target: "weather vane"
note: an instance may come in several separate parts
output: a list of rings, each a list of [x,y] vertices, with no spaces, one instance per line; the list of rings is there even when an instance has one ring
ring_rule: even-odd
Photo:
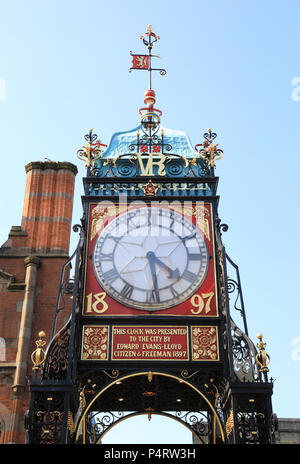
[[[152,55],[152,49],[153,45],[161,38],[152,32],[152,25],[149,25],[146,32],[143,36],[140,36],[140,38],[148,49],[148,55],[140,54],[133,54],[131,51],[130,53],[132,57],[132,66],[129,71],[130,73],[132,69],[143,70],[148,70],[149,74],[149,89],[153,88],[152,87],[152,71],[159,71],[161,75],[166,75],[166,69],[156,68],[152,68],[151,58],[155,57],[156,58],[161,58],[160,55]]]
[[[139,37],[148,49],[148,54],[134,54],[130,52],[132,59],[132,66],[129,71],[133,70],[147,70],[149,74],[149,86],[144,95],[144,102],[147,106],[147,108],[140,108],[139,112],[142,118],[141,117],[142,126],[146,129],[157,127],[159,126],[160,118],[162,112],[158,109],[154,108],[155,101],[155,93],[152,87],[152,71],[159,71],[161,75],[165,75],[167,70],[160,68],[153,68],[151,58],[162,58],[158,55],[153,55],[152,52],[153,45],[161,38],[152,32],[152,25],[149,25],[145,34]]]

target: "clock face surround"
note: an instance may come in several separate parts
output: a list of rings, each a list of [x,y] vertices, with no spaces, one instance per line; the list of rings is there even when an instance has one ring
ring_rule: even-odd
[[[93,269],[98,282],[106,293],[121,304],[137,309],[151,311],[157,311],[175,306],[183,302],[193,295],[203,282],[206,276],[209,264],[209,253],[202,232],[189,220],[177,212],[166,208],[149,206],[134,209],[128,212],[121,214],[108,223],[100,233],[95,244],[93,255]]]

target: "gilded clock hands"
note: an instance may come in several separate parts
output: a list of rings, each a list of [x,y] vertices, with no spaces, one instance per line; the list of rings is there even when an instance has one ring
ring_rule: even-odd
[[[176,279],[178,278],[180,274],[178,269],[173,270],[164,263],[158,258],[156,256],[154,252],[148,252],[147,255],[146,255],[149,261],[150,267],[154,265],[156,264],[165,270],[169,272],[168,278],[172,279]],[[155,266],[154,266],[154,270],[155,270]]]

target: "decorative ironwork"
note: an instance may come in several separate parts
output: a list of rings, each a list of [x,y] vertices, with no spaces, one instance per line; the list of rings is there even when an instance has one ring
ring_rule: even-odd
[[[151,420],[152,415],[158,415],[173,419],[174,419],[191,430],[197,437],[201,443],[208,443],[211,441],[212,433],[210,426],[210,419],[209,414],[205,411],[157,411],[153,408],[147,407],[144,412],[133,411],[135,412],[125,411],[101,411],[103,412],[94,411],[89,414],[86,420],[86,425],[85,434],[81,435],[80,441],[86,444],[98,444],[106,432],[118,423],[128,418],[146,414],[149,420]]]
[[[257,352],[253,343],[246,334],[241,331],[235,324],[232,320],[231,324],[232,334],[232,341],[233,363],[234,371],[238,379],[243,382],[247,381],[252,382],[260,380],[260,376],[257,367],[256,360],[256,356]]]
[[[97,443],[106,430],[117,422],[124,418],[126,413],[123,411],[111,411],[107,412],[93,412],[89,414],[86,424],[87,442],[92,444]]]
[[[58,444],[62,443],[63,423],[64,400],[65,398],[63,392],[44,392],[46,391],[35,394],[33,405],[33,414],[26,417],[26,431],[30,434],[32,443],[39,444]]]
[[[260,412],[254,411],[238,412],[237,416],[240,441],[241,444],[269,444],[269,425],[266,421],[266,416],[265,411]]]
[[[215,186],[213,183],[203,182],[195,181],[197,182],[188,182],[185,180],[178,180],[174,181],[160,182],[156,179],[154,184],[158,187],[156,193],[159,197],[172,197],[176,196],[189,197],[206,197],[214,194]],[[112,197],[118,197],[121,195],[125,195],[128,197],[141,197],[145,196],[144,188],[148,184],[138,181],[123,182],[113,181],[100,182],[95,179],[94,178],[92,183],[89,179],[85,180],[89,187],[89,193],[91,196]]]
[[[102,372],[110,378],[113,379],[117,378],[120,374],[121,373],[117,370],[112,370],[111,372],[105,371],[107,370],[102,370]]]
[[[214,145],[213,141],[214,141],[217,136],[217,134],[211,131],[213,130],[209,129],[207,130],[209,131],[203,134],[205,140],[203,143],[195,145],[195,150],[202,156],[206,159],[208,163],[212,168],[215,167],[215,162],[223,157],[223,153],[224,153],[222,149],[218,148],[219,144]],[[199,148],[199,147],[203,147],[204,148]]]
[[[243,321],[245,334],[248,336],[248,331],[244,303],[242,290],[240,276],[239,272],[239,268],[232,260],[227,254],[226,259],[234,269],[236,275],[236,279],[231,278],[227,276],[227,290],[229,295],[235,292],[236,296],[234,304],[234,309],[240,312]]]
[[[132,143],[128,146],[130,153],[160,153],[165,154],[165,152],[169,152],[172,150],[172,146],[168,143],[165,143],[164,138],[164,131],[165,130],[161,129],[160,137],[156,134],[152,134],[151,138],[145,131],[141,137],[139,132],[141,131],[137,130],[137,138],[136,143]],[[143,125],[142,128],[143,131]]]
[[[211,432],[208,426],[209,422],[209,416],[207,411],[175,411],[174,416],[182,421],[188,425],[196,434],[200,438],[202,442],[208,442],[208,437]]]
[[[86,167],[90,168],[89,167],[94,164],[94,162],[102,157],[103,153],[103,147],[107,147],[107,145],[101,143],[97,135],[93,133],[93,129],[90,129],[88,135],[87,133],[84,137],[87,143],[87,144],[77,151],[77,157],[82,160],[86,162]]]
[[[65,299],[67,295],[69,296],[74,290],[74,278],[69,276],[72,262],[77,254],[79,250],[82,245],[83,238],[82,233],[82,227],[80,224],[76,224],[72,227],[74,232],[80,232],[80,235],[77,247],[73,253],[66,261],[62,267],[59,285],[58,289],[56,305],[51,334],[51,339],[54,337],[56,326],[57,317],[60,311],[64,309],[66,303]]]
[[[182,372],[181,370],[181,376],[186,379],[189,379],[196,375],[199,371],[198,370],[191,373],[187,370],[183,370]]]
[[[46,358],[43,366],[42,373],[42,378],[49,380],[61,380],[66,378],[68,363],[69,343],[70,339],[71,325],[71,320],[69,320],[67,324],[63,327],[53,339],[47,349],[46,354]]]

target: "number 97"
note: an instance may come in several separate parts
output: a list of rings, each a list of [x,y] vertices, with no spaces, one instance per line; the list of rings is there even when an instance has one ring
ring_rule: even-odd
[[[204,308],[204,313],[207,314],[212,311],[211,310],[211,301],[214,295],[214,292],[210,292],[208,293],[196,294],[191,297],[190,302],[193,307],[191,310],[192,314],[196,315],[200,314],[203,310]]]

